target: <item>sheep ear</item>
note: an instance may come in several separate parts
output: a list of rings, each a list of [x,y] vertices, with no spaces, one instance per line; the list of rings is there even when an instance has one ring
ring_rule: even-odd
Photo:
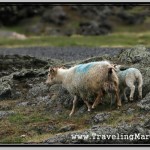
[[[65,66],[61,66],[62,70],[63,69],[67,68]]]
[[[116,64],[112,64],[114,68],[118,65]]]

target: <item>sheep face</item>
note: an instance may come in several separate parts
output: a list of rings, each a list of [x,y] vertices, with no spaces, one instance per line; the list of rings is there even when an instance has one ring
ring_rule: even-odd
[[[49,68],[49,70],[46,82],[45,83],[49,85],[52,85],[57,83],[57,77],[56,79],[57,75],[57,68]]]

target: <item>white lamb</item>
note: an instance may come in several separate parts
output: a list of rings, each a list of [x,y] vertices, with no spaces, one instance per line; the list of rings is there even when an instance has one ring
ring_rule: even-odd
[[[119,80],[119,85],[120,93],[122,93],[123,92],[125,100],[126,101],[128,100],[126,95],[126,91],[127,87],[129,87],[131,91],[130,92],[130,98],[129,96],[130,101],[133,101],[133,98],[135,90],[135,85],[134,85],[137,80],[138,82],[138,87],[139,99],[142,99],[142,89],[143,81],[141,72],[138,69],[134,68],[129,68],[125,70],[120,70],[121,66],[122,65],[114,65],[115,69],[116,69]]]

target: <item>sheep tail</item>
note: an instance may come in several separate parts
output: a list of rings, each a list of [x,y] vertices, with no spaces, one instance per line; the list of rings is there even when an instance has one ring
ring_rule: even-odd
[[[114,67],[110,67],[109,69],[108,67],[108,81],[112,81],[112,78]]]

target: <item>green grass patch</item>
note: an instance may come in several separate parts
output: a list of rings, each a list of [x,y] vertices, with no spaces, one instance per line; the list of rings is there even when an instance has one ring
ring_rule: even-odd
[[[23,47],[42,46],[60,47],[73,46],[78,46],[97,47],[128,47],[140,44],[144,44],[146,46],[150,46],[149,39],[150,41],[150,32],[146,32],[148,33],[137,33],[139,34],[133,33],[121,33],[111,34],[103,36],[79,36],[75,35],[70,37],[64,36],[44,36],[28,37],[27,39],[23,40],[5,38],[0,38],[0,47]]]
[[[1,140],[0,139],[0,143],[5,144],[18,144],[23,143],[24,139],[20,137],[9,136],[5,138]]]

